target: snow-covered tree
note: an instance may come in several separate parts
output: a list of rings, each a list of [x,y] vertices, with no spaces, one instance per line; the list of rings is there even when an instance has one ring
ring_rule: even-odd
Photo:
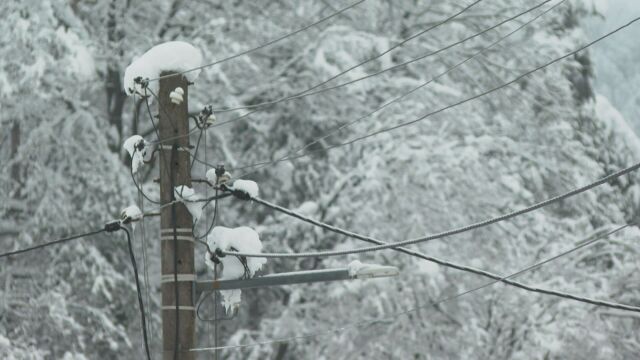
[[[640,143],[617,110],[591,88],[593,73],[590,52],[584,52],[535,73],[502,90],[399,129],[331,150],[333,145],[413,119],[496,86],[579,47],[587,39],[578,24],[592,12],[580,2],[568,0],[502,42],[393,105],[312,145],[312,155],[259,168],[235,169],[261,161],[277,159],[445,72],[548,8],[550,4],[442,53],[342,88],[265,107],[247,117],[208,131],[197,158],[216,164],[224,161],[234,178],[245,177],[260,183],[260,196],[323,221],[388,241],[397,241],[481,220],[540,201],[634,163],[640,155]],[[122,82],[125,66],[152,46],[170,40],[188,41],[203,52],[205,62],[221,59],[293,31],[348,5],[349,1],[251,2],[161,0],[153,2],[48,0],[35,7],[17,2],[2,2],[2,39],[0,70],[1,106],[0,156],[6,169],[0,175],[2,252],[69,234],[92,230],[115,217],[136,198],[122,142],[134,133],[153,141],[154,134],[143,102],[124,95]],[[497,285],[460,298],[368,326],[292,342],[223,351],[225,359],[475,358],[581,358],[626,359],[639,352],[638,319],[622,313]],[[137,358],[142,348],[135,290],[122,235],[110,233],[4,261],[0,273],[0,301],[0,355],[6,358]],[[203,70],[189,93],[193,111],[209,103],[216,109],[257,104],[299,93],[456,13],[471,2],[369,0],[325,22],[264,49]],[[352,259],[400,267],[402,275],[392,279],[295,286],[244,291],[238,316],[220,323],[222,345],[320,332],[362,320],[382,318],[474,287],[488,280],[444,268],[390,250],[345,258],[268,261],[262,273],[345,266]],[[570,247],[583,239],[636,219],[640,202],[637,175],[629,175],[557,205],[471,233],[415,246],[424,253],[506,275]],[[519,278],[522,282],[602,299],[639,305],[637,227],[632,227],[588,248]],[[476,4],[456,18],[329,83],[338,85],[443,48],[535,5],[527,1],[490,0]],[[227,227],[251,226],[258,231],[266,251],[308,251],[364,246],[361,242],[323,231],[248,202],[226,199],[219,202],[218,224]],[[159,354],[159,243],[148,244],[153,339],[152,352]],[[157,166],[143,166],[137,176],[155,199]],[[199,322],[199,345],[210,345],[210,326]],[[202,178],[210,167],[195,162],[192,176]],[[243,110],[216,114],[219,122],[244,114]],[[213,212],[206,208],[197,230],[202,233]],[[199,276],[213,277],[199,255]],[[157,222],[147,223],[147,237],[156,236]],[[204,184],[193,184],[199,194],[206,193]]]

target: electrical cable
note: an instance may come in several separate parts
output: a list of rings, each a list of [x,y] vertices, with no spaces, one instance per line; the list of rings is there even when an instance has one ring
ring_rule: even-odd
[[[484,0],[477,0],[464,7],[459,11],[443,20],[402,40],[385,50],[352,66],[345,70],[341,71],[337,74],[305,90],[292,96],[298,96],[314,90],[348,73],[357,68],[377,59],[378,59],[410,41],[439,27],[446,24],[465,12],[482,1]],[[216,110],[217,113],[221,113],[238,110],[243,108],[238,108],[236,109],[224,109]],[[260,107],[260,104],[255,105]],[[253,108],[251,107],[243,107],[246,108]]]
[[[414,307],[385,317],[372,320],[367,320],[349,324],[320,332],[264,341],[247,344],[231,345],[213,348],[197,348],[189,350],[195,352],[204,351],[237,349],[281,343],[330,335],[337,332],[341,332],[350,329],[355,329],[372,325],[382,322],[394,322],[401,316],[423,309],[441,304],[445,302],[456,300],[464,296],[488,287],[500,282],[511,279],[538,268],[542,266],[590,245],[596,242],[612,235],[631,225],[632,224],[625,224],[593,239],[580,242],[578,245],[565,251],[506,276],[500,278],[471,289],[456,294],[451,296],[441,298],[428,304]],[[614,303],[605,302],[592,305],[608,307],[613,306],[623,306],[625,310],[636,312],[640,312],[640,307],[631,306]]]
[[[303,32],[310,28],[320,24],[362,3],[367,0],[359,0],[338,11],[335,12],[326,17],[322,18],[317,21],[305,26],[290,33],[288,33],[275,39],[269,41],[263,44],[222,59],[190,69],[172,74],[156,77],[158,78],[149,79],[149,81],[155,81],[171,77],[188,73],[206,68],[246,55],[250,53],[264,48]]]
[[[330,91],[356,83],[408,65],[424,59],[431,57],[484,34],[501,26],[502,25],[543,6],[554,0],[545,0],[528,9],[499,22],[481,31],[460,40],[454,42],[444,47],[409,60],[381,70],[377,72],[360,77],[340,84],[313,91],[306,90],[305,92],[294,95],[283,97],[278,99],[255,104],[230,108],[214,109],[214,113],[222,113],[240,110],[260,108],[268,106],[272,106],[283,102],[300,99],[306,97]],[[235,121],[248,116],[254,112],[251,112],[232,119],[225,123]],[[213,126],[218,126],[225,125],[221,123]],[[557,5],[565,1],[564,0],[555,5]]]
[[[352,144],[359,141],[406,126],[411,125],[422,120],[450,109],[490,94],[515,83],[525,77],[533,73],[549,66],[568,57],[572,56],[601,41],[634,23],[640,19],[640,16],[624,25],[600,37],[577,49],[523,74],[505,83],[481,93],[457,102],[448,105],[426,114],[416,119],[393,126],[381,129],[364,135],[345,142],[330,145],[321,149],[307,151],[298,155],[291,155],[272,161],[265,161],[243,166],[238,166],[231,170],[241,170],[254,167],[262,167],[280,162],[293,160],[309,156],[316,153],[325,152],[337,148]],[[365,116],[354,121],[352,123],[358,122],[363,118],[371,115],[380,109],[376,109],[373,113],[366,114]],[[418,89],[414,89],[400,97],[405,96]],[[255,170],[241,176],[253,173],[258,170]],[[351,126],[350,122],[347,126]]]
[[[129,232],[126,228],[122,227],[120,221],[116,221],[107,224],[101,229],[81,234],[71,236],[30,247],[5,253],[0,254],[0,258],[23,254],[32,251],[41,249],[49,246],[61,244],[72,240],[81,239],[90,236],[96,235],[105,232],[113,232],[119,230],[124,230],[127,236],[128,247],[135,278],[138,298],[140,309],[145,350],[147,355],[147,359],[150,360],[149,347],[148,347],[146,323],[144,305],[142,300],[142,296],[138,278],[138,272],[132,245],[131,236]]]
[[[150,319],[147,324],[148,328],[147,330],[149,334],[153,334],[151,307],[151,294],[148,270],[147,247],[148,246],[146,237],[145,222],[144,214],[140,220],[140,228],[142,257],[144,286],[147,304],[146,308],[147,312],[146,316]],[[138,128],[139,122],[138,111],[136,97],[137,94],[134,92],[133,96],[134,114],[133,119],[135,128]],[[142,213],[145,214],[144,203],[145,196],[139,188],[138,193],[138,205]],[[132,173],[132,178],[138,189],[138,187],[135,178]],[[134,154],[137,149],[134,145]]]
[[[154,204],[160,205],[161,203],[162,202],[158,201],[152,199],[146,194],[138,183],[135,178],[135,174],[133,172],[133,166],[130,166],[130,174],[133,182],[138,192],[139,193],[150,202]],[[131,156],[132,160],[135,155],[137,151],[137,147],[134,147],[134,150]]]
[[[415,123],[454,107],[458,106],[487,95],[511,85],[531,74],[576,54],[605,39],[622,30],[640,20],[639,16],[624,25],[588,43],[577,49],[551,61],[526,72],[507,82],[476,95],[444,107],[426,114],[416,119],[378,130],[353,139],[346,142],[333,145],[327,147],[321,150],[326,151],[330,149],[345,146],[377,135],[395,130]],[[308,155],[312,151],[290,158],[287,160],[296,159]]]
[[[462,265],[427,255],[421,252],[402,247],[397,247],[392,249],[408,255],[432,262],[442,266],[494,279],[502,279],[499,275],[469,266]],[[528,291],[575,300],[592,304],[613,307],[606,302],[555,291],[530,286],[510,280],[500,280],[506,284],[523,289]],[[269,208],[332,232],[343,235],[352,234],[347,231],[315,220],[292,210],[281,207],[262,200],[261,204]],[[372,238],[362,237],[357,237],[357,239],[380,245],[388,244]],[[635,225],[635,223],[629,225]]]
[[[239,178],[255,173],[266,166],[290,160],[292,156],[347,128],[377,113],[408,96],[420,89],[439,79],[490,49],[546,14],[555,9],[567,0],[563,0],[529,20],[485,47],[476,52],[472,55],[450,67],[427,81],[387,102],[362,116],[354,120],[340,126],[323,135],[275,160],[267,160],[247,165],[239,165],[230,170],[235,171],[258,167],[258,169],[240,175]],[[323,148],[318,150],[306,152],[305,156],[324,150]],[[223,125],[226,122],[223,122],[213,126]],[[205,163],[205,165],[214,166],[211,164]],[[195,160],[199,162],[204,163],[198,159]]]
[[[101,229],[99,230],[93,231],[86,233],[75,235],[44,243],[33,246],[26,248],[21,249],[0,254],[0,258],[2,258],[17,255],[44,248],[49,246],[56,245],[70,241],[102,233],[107,230]]]
[[[255,253],[233,252],[220,250],[220,254],[227,255],[253,257],[280,258],[324,257],[363,253],[388,249],[430,241],[463,233],[516,217],[553,204],[590,190],[607,182],[637,170],[640,166],[640,162],[626,168],[619,170],[591,183],[537,203],[525,208],[507,213],[499,216],[461,227],[430,235],[393,243],[388,243],[367,247],[334,251],[330,251],[295,253]],[[245,193],[239,195],[237,191],[230,190],[233,194],[242,199],[249,199],[270,208],[296,217],[303,220],[303,218],[295,214],[290,210],[281,207],[256,197],[249,196]],[[313,224],[334,232],[350,237],[370,242],[375,242],[379,240],[342,229],[338,228],[334,226],[314,221]],[[310,219],[304,219],[309,222]]]
[[[173,247],[174,245],[173,257],[174,293],[175,305],[175,317],[174,340],[174,349],[173,356],[174,360],[178,360],[178,353],[179,337],[178,330],[180,327],[179,304],[178,273],[178,266],[177,251],[178,247],[177,232],[177,217],[175,200],[175,187],[176,177],[175,167],[171,166],[170,175],[171,200],[173,203],[171,206],[171,225],[173,229]],[[175,142],[172,146],[170,163],[174,163],[177,158],[177,145]]]
[[[132,244],[130,232],[126,227],[120,226],[120,230],[122,230],[126,233],[129,253],[132,266],[133,267],[137,293],[141,317],[144,344],[147,360],[151,360],[148,342],[147,327],[146,323],[144,306],[139,279],[138,271]]]

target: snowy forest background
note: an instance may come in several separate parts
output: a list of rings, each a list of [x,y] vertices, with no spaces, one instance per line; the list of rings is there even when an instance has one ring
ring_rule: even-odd
[[[409,126],[359,143],[262,169],[249,177],[259,183],[262,197],[329,223],[392,242],[434,233],[532,204],[639,161],[640,142],[633,128],[640,129],[638,26],[633,26],[589,50],[538,72],[501,91]],[[216,1],[43,0],[42,2],[1,1],[0,99],[0,253],[100,227],[138,199],[122,143],[132,133],[154,138],[142,106],[122,93],[123,72],[132,59],[161,41],[185,40],[202,50],[206,61],[223,58],[292,31],[349,4],[344,0],[288,2]],[[371,326],[293,342],[223,351],[224,359],[633,359],[640,355],[640,317],[496,285],[458,299]],[[116,232],[2,260],[0,264],[0,357],[7,359],[137,359],[143,357],[135,288],[124,237]],[[403,1],[370,0],[328,22],[259,52],[203,70],[190,92],[190,107],[197,111],[207,104],[222,107],[259,103],[298,92],[453,14],[470,1],[428,0]],[[246,291],[238,317],[221,323],[221,344],[239,344],[322,331],[354,322],[378,318],[477,286],[487,280],[441,267],[395,252],[385,251],[358,257],[267,262],[264,273],[343,266],[352,259],[400,267],[398,278],[283,287]],[[485,35],[415,64],[336,90],[270,107],[243,121],[209,131],[206,151],[209,162],[224,162],[231,167],[276,158],[357,117],[447,69],[550,6],[555,2]],[[574,49],[639,15],[640,6],[632,1],[573,1],[567,1],[491,50],[388,109],[317,144],[316,150],[407,120],[488,89]],[[635,173],[557,205],[491,227],[415,247],[428,254],[506,275],[574,245],[585,238],[639,218],[640,178]],[[640,229],[633,226],[596,245],[520,277],[523,283],[640,306]],[[218,223],[229,227],[248,225],[258,230],[267,251],[305,251],[356,247],[364,245],[250,204],[229,200],[222,202]],[[438,49],[533,6],[530,0],[484,0],[450,23],[343,77],[351,80]],[[158,220],[147,219],[146,257],[150,282],[153,354],[160,355]],[[144,190],[157,198],[157,168],[143,170]],[[211,324],[198,323],[199,346],[212,346]],[[138,226],[134,245],[139,264],[143,264],[142,242]],[[202,263],[198,264],[199,277],[213,277]],[[196,163],[192,174],[202,177],[207,168]]]

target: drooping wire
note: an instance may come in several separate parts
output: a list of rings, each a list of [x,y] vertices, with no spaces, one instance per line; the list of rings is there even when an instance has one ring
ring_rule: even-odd
[[[284,214],[290,216],[332,232],[348,236],[371,243],[381,245],[387,243],[371,238],[361,236],[331,225],[318,221],[292,210],[273,204],[263,201],[258,200],[259,203]],[[442,266],[494,279],[501,279],[501,276],[487,271],[464,265],[459,264],[427,255],[421,252],[403,247],[394,247],[393,250],[415,257],[435,263]],[[604,306],[609,306],[605,302],[556,291],[533,287],[507,279],[501,281],[508,285],[520,288],[524,290],[578,301],[593,304],[601,304]]]
[[[456,235],[510,219],[545,207],[590,190],[605,183],[637,170],[640,166],[640,161],[638,163],[605,176],[589,184],[539,202],[528,207],[475,223],[435,234],[402,241],[360,248],[332,251],[293,253],[250,253],[221,251],[226,255],[253,257],[282,258],[323,257],[346,255],[391,249],[403,246],[426,242]],[[253,201],[273,209],[295,217],[326,229],[343,235],[361,240],[375,243],[382,241],[359,234],[303,217],[289,210],[256,197],[249,196],[245,193],[236,197],[244,199],[248,198]]]
[[[631,225],[632,224],[625,224],[593,239],[581,242],[576,246],[547,259],[536,263],[511,274],[451,296],[441,298],[437,300],[424,305],[418,306],[380,318],[373,320],[369,320],[352,323],[320,332],[269,340],[246,344],[234,345],[230,345],[213,348],[196,348],[190,350],[196,352],[205,351],[228,350],[275,344],[326,336],[342,331],[370,326],[382,322],[392,322],[397,321],[399,317],[423,309],[458,299],[462,297],[493,285],[500,282],[514,278],[531,271],[595,243],[616,233]],[[640,312],[640,308],[632,306],[614,303],[603,302],[591,305],[607,307],[614,307],[618,309],[635,312]]]
[[[255,51],[262,49],[288,38],[303,32],[328,20],[362,3],[367,0],[360,0],[349,5],[344,8],[301,28],[255,47],[222,59],[190,69],[172,74],[156,77],[158,78],[149,79],[149,81],[155,81],[179,75],[181,75],[216,65],[248,54]]]
[[[174,248],[173,255],[174,294],[175,304],[175,316],[174,339],[174,351],[173,356],[174,360],[178,360],[178,354],[179,336],[178,329],[180,329],[179,300],[178,277],[177,275],[178,271],[178,266],[177,251],[178,247],[177,232],[177,211],[175,201],[175,188],[176,176],[175,167],[171,166],[170,177],[171,199],[173,203],[171,206],[171,225],[173,229],[173,244]],[[177,144],[173,143],[171,151],[171,158],[170,163],[174,163],[177,158]]]
[[[129,253],[131,262],[134,272],[134,277],[136,286],[137,294],[141,317],[144,344],[147,360],[151,360],[148,341],[147,328],[145,316],[145,311],[139,279],[138,270],[136,263],[135,257],[132,244],[131,235],[129,231],[126,227],[120,226],[120,229],[126,233]]]
[[[454,42],[446,46],[412,59],[381,70],[377,72],[360,77],[340,84],[312,91],[308,90],[304,92],[293,95],[283,97],[278,99],[255,104],[236,107],[231,108],[215,109],[215,113],[222,113],[240,110],[260,108],[271,106],[284,102],[303,98],[338,89],[400,68],[416,62],[436,55],[484,34],[501,26],[502,25],[543,6],[554,0],[545,0],[532,7],[497,23],[479,32],[473,34],[463,39]],[[227,123],[239,120],[248,116],[255,112],[251,112],[213,126],[221,126]],[[566,0],[562,0],[559,4]]]
[[[44,243],[21,249],[0,254],[0,258],[8,257],[25,253],[51,246],[61,244],[72,240],[81,239],[90,236],[99,234],[106,231],[104,228],[99,230],[93,231],[85,233],[62,238]]]
[[[137,266],[135,260],[131,238],[129,231],[118,221],[115,221],[107,224],[101,229],[85,233],[71,236],[29,247],[5,253],[0,254],[0,258],[8,257],[18,255],[37,250],[47,247],[64,243],[73,240],[80,239],[106,232],[113,232],[119,230],[124,230],[127,236],[128,247],[132,265],[133,266],[137,292],[141,316],[142,327],[144,343],[147,359],[150,360],[150,356],[148,344],[147,331],[144,305],[142,299],[142,295],[139,283]]]
[[[148,333],[153,334],[153,327],[152,325],[153,321],[151,313],[151,290],[148,271],[147,246],[148,246],[146,237],[145,222],[144,215],[140,220],[140,227],[141,243],[143,266],[144,287],[146,296],[147,306],[147,315],[149,319],[148,325]],[[135,128],[138,128],[139,124],[139,117],[136,97],[137,93],[134,92],[133,96],[134,114],[133,119]],[[143,214],[145,213],[144,203],[145,195],[138,189],[138,202],[140,209]],[[134,147],[134,155],[137,148],[138,147]],[[135,184],[135,179],[132,173],[132,177]]]

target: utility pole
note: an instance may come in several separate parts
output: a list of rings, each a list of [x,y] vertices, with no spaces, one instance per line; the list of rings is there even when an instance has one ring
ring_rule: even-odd
[[[196,357],[190,350],[195,346],[195,322],[194,291],[195,282],[194,245],[192,230],[193,218],[183,203],[178,203],[161,209],[161,252],[162,332],[163,360],[179,359],[184,360],[192,360]],[[182,185],[191,186],[190,154],[184,150],[189,148],[188,125],[188,81],[183,75],[161,78],[159,86],[159,133],[161,139],[173,138],[171,142],[160,144],[160,201],[165,204],[175,200],[174,188]],[[178,87],[182,88],[184,101],[180,104],[172,103],[168,95]],[[172,74],[170,72],[163,72],[161,76]],[[176,313],[176,302],[180,308]],[[173,351],[177,348],[177,356]],[[176,281],[174,273],[178,274]]]

